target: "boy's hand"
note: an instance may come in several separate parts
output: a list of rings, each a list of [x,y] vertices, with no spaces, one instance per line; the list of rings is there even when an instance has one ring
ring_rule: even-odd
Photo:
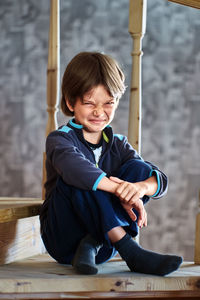
[[[131,205],[135,203],[138,199],[140,199],[145,195],[146,195],[148,188],[144,181],[133,183],[125,181],[122,180],[116,177],[110,177],[109,179],[119,184],[115,191],[115,195],[120,198],[120,200]]]
[[[124,208],[127,212],[132,220],[136,221],[137,217],[136,216],[132,210],[133,207],[138,213],[139,214],[137,223],[139,227],[147,226],[147,214],[143,203],[141,199],[145,194],[147,190],[147,185],[143,182],[132,183],[125,181],[124,181],[116,177],[110,177],[109,179],[119,184],[115,191],[115,195],[121,200],[121,203]]]
[[[147,214],[143,204],[142,200],[138,200],[140,201],[136,202],[134,206],[130,206],[129,204],[121,202],[121,204],[128,214],[133,221],[137,221],[138,226],[141,228],[144,226],[146,227],[147,225]],[[134,208],[138,213],[138,221],[136,216],[132,209]]]

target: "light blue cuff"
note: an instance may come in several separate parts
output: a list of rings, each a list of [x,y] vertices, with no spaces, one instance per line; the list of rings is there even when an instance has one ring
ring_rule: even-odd
[[[158,171],[154,169],[155,170],[151,170],[149,177],[151,177],[153,174],[154,172],[156,175],[156,177],[158,186],[156,192],[151,196],[149,197],[156,197],[158,194],[160,190],[160,180]]]
[[[102,178],[106,176],[106,173],[103,172],[97,179],[94,184],[92,188],[93,191],[96,191],[98,185]]]

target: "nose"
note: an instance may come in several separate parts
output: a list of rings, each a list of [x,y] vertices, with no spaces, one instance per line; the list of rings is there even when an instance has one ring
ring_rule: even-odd
[[[102,106],[97,106],[96,108],[95,106],[94,112],[93,112],[95,116],[100,116],[104,114],[104,111]]]

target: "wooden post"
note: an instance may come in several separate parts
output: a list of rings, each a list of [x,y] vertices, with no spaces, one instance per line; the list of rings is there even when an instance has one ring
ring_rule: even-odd
[[[141,94],[141,68],[142,44],[142,39],[145,33],[146,25],[146,14],[147,0],[130,0],[129,13],[129,31],[133,39],[133,52],[131,53],[132,57],[132,73],[131,86],[130,97],[129,116],[129,120],[128,137],[129,141],[132,145],[138,152],[140,155],[141,149],[141,109],[142,105]]]
[[[199,193],[199,207],[198,212],[196,218],[196,224],[195,241],[195,249],[194,260],[195,264],[200,264],[200,190]]]
[[[48,119],[46,129],[46,136],[53,130],[57,129],[57,115],[59,100],[60,78],[60,0],[51,0],[50,16],[49,35],[48,57],[47,78],[47,105]],[[46,180],[45,162],[46,158],[44,152],[43,159],[43,176],[42,195],[42,199],[44,199],[44,184]]]
[[[58,110],[59,96],[60,74],[59,75],[60,69],[60,24],[59,26],[60,18],[60,6],[59,0],[51,0],[50,20],[49,33],[49,40],[48,57],[47,80],[47,105],[48,119],[46,129],[46,136],[53,130],[57,129],[57,122],[56,115]]]

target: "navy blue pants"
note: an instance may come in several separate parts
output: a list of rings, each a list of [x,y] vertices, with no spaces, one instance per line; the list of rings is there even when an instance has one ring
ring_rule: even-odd
[[[113,194],[99,190],[95,191],[88,191],[79,189],[65,184],[61,177],[57,181],[56,186],[48,202],[48,209],[46,217],[41,221],[41,227],[42,239],[49,254],[60,263],[71,264],[71,262],[81,239],[88,233],[96,240],[103,244],[96,258],[96,263],[102,263],[109,259],[116,254],[115,249],[109,241],[107,233],[114,227],[121,226],[133,237],[137,235],[138,231],[137,223],[132,221],[127,213],[122,207],[118,198]],[[144,180],[148,178],[151,170],[151,166],[140,160],[131,160],[124,164],[119,171],[118,177],[129,182],[136,182]],[[144,196],[142,200],[145,204],[150,197]]]

